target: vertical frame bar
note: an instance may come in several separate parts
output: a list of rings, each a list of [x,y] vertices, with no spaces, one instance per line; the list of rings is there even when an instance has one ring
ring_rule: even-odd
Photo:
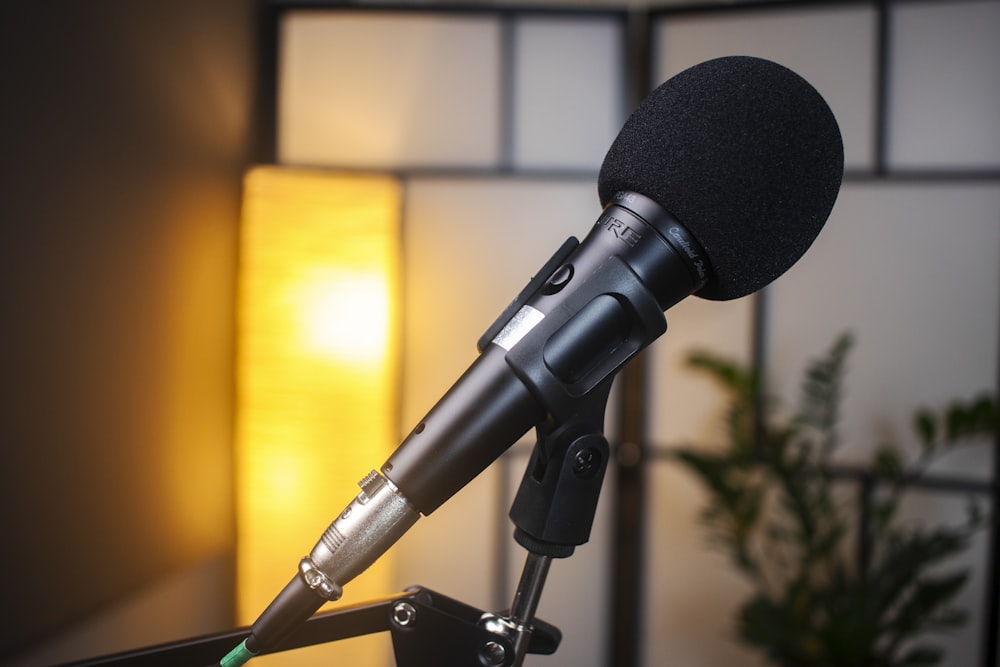
[[[876,16],[876,43],[875,47],[876,67],[875,79],[876,83],[875,97],[874,140],[873,161],[872,170],[876,176],[884,176],[887,172],[888,137],[889,57],[891,33],[889,14],[886,0],[875,0]]]
[[[641,663],[643,643],[643,589],[647,494],[647,467],[650,462],[647,423],[648,412],[649,354],[643,351],[621,373],[617,386],[619,405],[617,418],[618,445],[614,450],[617,454],[617,460],[612,511],[614,526],[612,541],[609,637],[607,664],[611,667],[637,667]],[[626,98],[629,109],[634,108],[650,90],[650,25],[648,13],[634,10],[627,15],[625,29]]]
[[[998,433],[994,443],[992,482],[992,512],[994,520],[990,526],[987,538],[986,555],[986,592],[984,606],[984,628],[981,640],[981,667],[992,667],[997,665],[1000,660],[1000,599],[1000,517],[1000,463],[1000,433]],[[997,392],[1000,396],[1000,361],[998,361],[997,378]],[[998,332],[998,348],[1000,348],[1000,332]]]
[[[282,10],[274,3],[264,0],[257,5],[257,74],[255,80],[254,104],[252,125],[253,129],[252,146],[250,152],[251,162],[262,164],[275,164],[277,154],[277,126],[279,29]]]

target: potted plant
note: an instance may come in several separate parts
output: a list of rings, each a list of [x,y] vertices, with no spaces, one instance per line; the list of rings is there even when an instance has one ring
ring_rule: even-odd
[[[753,593],[738,610],[737,633],[742,641],[765,652],[772,663],[786,667],[896,667],[938,664],[942,650],[924,642],[925,633],[953,629],[966,623],[966,613],[954,606],[955,597],[965,583],[969,572],[948,570],[946,560],[968,548],[971,535],[987,522],[976,500],[971,499],[964,523],[957,526],[912,526],[899,521],[897,511],[909,477],[922,474],[935,457],[986,434],[995,436],[998,429],[997,404],[989,395],[936,410],[920,409],[914,414],[914,430],[921,447],[918,459],[905,466],[896,446],[878,446],[869,469],[854,471],[857,478],[877,485],[864,512],[844,501],[835,482],[847,471],[834,467],[831,457],[838,444],[837,427],[846,361],[853,339],[843,334],[825,355],[806,368],[799,406],[792,418],[779,422],[772,405],[761,399],[761,377],[742,365],[708,354],[694,354],[689,363],[718,380],[730,399],[725,429],[728,442],[720,451],[686,448],[675,451],[675,458],[701,481],[709,495],[701,517],[712,540],[753,584]],[[861,526],[868,548],[857,550],[857,516],[864,516]]]

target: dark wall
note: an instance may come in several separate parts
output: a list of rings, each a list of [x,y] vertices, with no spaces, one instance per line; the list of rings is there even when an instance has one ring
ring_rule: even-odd
[[[233,550],[231,446],[233,304],[241,175],[249,155],[254,67],[254,6],[252,0],[5,0],[0,5],[0,419],[0,535],[5,623],[0,631],[0,660],[169,572]]]

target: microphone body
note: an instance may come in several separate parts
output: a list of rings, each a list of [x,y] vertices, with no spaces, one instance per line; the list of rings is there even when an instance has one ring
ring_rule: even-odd
[[[705,280],[704,259],[691,235],[656,203],[640,194],[622,192],[607,206],[582,244],[570,238],[479,340],[481,355],[401,444],[382,467],[382,472],[422,514],[429,514],[469,482],[531,428],[546,420],[557,421],[573,412],[578,404],[667,328],[662,311],[694,292]]]

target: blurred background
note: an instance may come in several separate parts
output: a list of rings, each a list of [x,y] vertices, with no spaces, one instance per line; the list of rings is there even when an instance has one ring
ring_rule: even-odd
[[[622,474],[610,469],[591,541],[569,560],[555,562],[538,614],[564,631],[559,653],[527,664],[720,666],[767,664],[734,637],[733,614],[750,589],[723,555],[710,548],[697,516],[706,499],[698,483],[661,453],[680,445],[711,445],[720,439],[725,397],[683,362],[697,348],[762,366],[774,395],[793,400],[803,366],[844,331],[854,332],[837,462],[860,465],[887,438],[917,456],[909,424],[912,409],[997,390],[1000,372],[1000,3],[990,0],[627,3],[406,4],[214,0],[8,1],[0,5],[0,161],[2,165],[0,487],[5,622],[0,635],[0,663],[45,665],[229,629],[252,621],[371,471],[474,359],[476,340],[567,235],[584,236],[600,212],[595,183],[601,160],[631,108],[655,85],[688,66],[719,55],[752,54],[781,62],[809,80],[829,101],[844,134],[847,176],[834,212],[809,254],[763,294],[725,303],[688,299],[666,313],[671,329],[649,350],[639,421],[643,505],[629,544],[640,549],[639,564],[621,565]],[[287,227],[314,214],[282,202],[289,174],[314,184],[302,197],[347,221],[318,237],[346,239],[361,216],[388,236],[330,245],[349,249],[340,261],[357,269],[363,249],[377,246],[387,280],[359,305],[319,300],[352,323],[372,314],[381,351],[377,362],[306,360],[287,382],[330,383],[313,409],[295,392],[285,428],[253,422],[270,389],[291,396],[285,385],[256,384],[257,274],[279,242],[262,232],[273,213]],[[420,584],[485,609],[505,608],[523,558],[506,515],[532,443],[529,438],[415,528],[344,596],[348,604]],[[960,560],[971,576],[959,600],[970,622],[942,640],[950,667],[996,664],[996,531],[980,531]],[[942,458],[930,472],[950,483],[914,491],[903,515],[933,522],[956,522],[970,493],[992,510],[998,477],[995,443],[984,442]],[[392,664],[387,636],[260,659],[263,664]],[[623,662],[614,625],[624,606],[636,612],[634,663]],[[304,461],[313,478],[281,477],[296,492],[257,496],[284,468]],[[609,409],[609,438],[617,448],[629,408],[615,397]],[[623,595],[614,568],[634,571],[639,590]],[[284,428],[315,431],[301,450]],[[356,208],[380,197],[379,213]]]

